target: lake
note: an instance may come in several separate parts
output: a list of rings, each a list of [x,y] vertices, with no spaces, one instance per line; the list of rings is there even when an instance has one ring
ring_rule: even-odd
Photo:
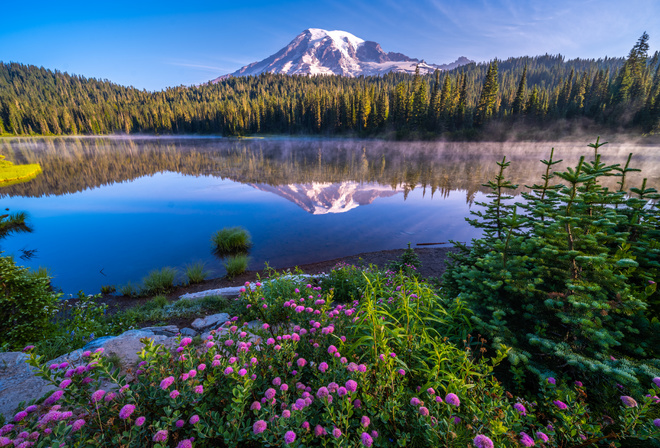
[[[0,249],[14,256],[19,264],[35,268],[43,265],[51,271],[54,286],[68,293],[98,293],[102,285],[136,284],[151,271],[168,265],[182,271],[187,264],[203,261],[214,276],[225,275],[221,261],[211,253],[210,237],[222,227],[243,226],[253,235],[250,269],[261,269],[266,262],[276,268],[337,258],[369,251],[402,248],[409,244],[468,241],[480,235],[463,220],[487,195],[482,184],[494,177],[503,154],[513,162],[507,173],[512,181],[525,186],[539,181],[543,166],[537,161],[548,157],[551,146],[556,148],[556,157],[575,164],[580,154],[593,154],[586,141],[553,143],[441,143],[289,138],[242,139],[181,137],[86,137],[78,138],[0,138],[0,153],[13,163],[40,163],[44,172],[29,182],[0,188],[0,206],[12,212],[28,211],[33,233],[14,235],[0,242]],[[602,150],[606,163],[624,163],[629,152],[634,152],[633,165],[644,170],[642,175],[631,176],[628,185],[638,185],[643,174],[652,186],[660,186],[660,147],[621,143],[605,145]]]

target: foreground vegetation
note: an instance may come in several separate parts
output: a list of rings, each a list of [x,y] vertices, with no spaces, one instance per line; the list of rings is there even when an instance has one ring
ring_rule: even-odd
[[[490,122],[531,125],[541,131],[550,124],[566,119],[579,121],[584,118],[616,130],[623,126],[638,132],[658,132],[660,124],[660,61],[658,53],[648,56],[648,35],[644,33],[626,58],[578,59],[566,61],[562,55],[514,58],[483,64],[472,64],[433,76],[389,74],[382,77],[296,76],[264,74],[256,77],[229,78],[214,84],[169,88],[163,91],[151,92],[45,69],[13,63],[0,63],[0,135],[57,135],[131,133],[179,134],[204,133],[239,135],[259,133],[395,135],[399,137],[431,137],[446,133],[461,138],[475,137]]]
[[[233,305],[249,314],[237,315],[203,342],[178,337],[178,349],[171,351],[147,343],[133,382],[118,374],[100,352],[87,353],[82,367],[42,364],[39,372],[59,387],[39,404],[24,407],[2,431],[5,444],[18,439],[35,440],[35,447],[64,443],[73,446],[361,446],[533,446],[585,446],[599,441],[616,442],[632,437],[651,443],[660,433],[652,381],[647,382],[649,396],[621,397],[616,414],[604,421],[591,410],[587,392],[598,385],[548,378],[536,384],[534,393],[516,398],[493,378],[493,369],[506,355],[506,351],[489,352],[483,339],[467,335],[466,319],[472,314],[460,299],[443,298],[426,285],[403,275],[370,269],[360,272],[366,285],[357,301],[332,306],[333,294],[321,285],[307,284],[290,277],[274,278],[272,283],[249,285]],[[261,326],[246,332],[243,325],[252,311],[262,318]],[[100,385],[103,378],[118,383],[119,390],[108,390]],[[40,366],[40,358],[33,354],[31,364]],[[280,296],[280,291],[291,291],[292,295]]]
[[[632,170],[632,155],[621,165],[606,166],[600,161],[604,143],[597,141],[575,167],[554,173],[554,153],[545,161],[540,183],[530,186],[523,203],[515,204],[507,193],[516,187],[505,179],[509,163],[503,158],[497,178],[487,184],[493,192],[472,224],[484,229],[484,236],[458,254],[439,289],[417,278],[418,259],[411,248],[387,270],[339,265],[325,277],[308,283],[299,277],[271,272],[269,280],[247,283],[236,300],[209,298],[201,302],[178,301],[172,305],[160,296],[133,310],[107,317],[92,297],[81,296],[65,325],[76,325],[75,340],[68,348],[80,348],[96,331],[116,334],[148,318],[157,322],[182,311],[223,310],[235,317],[204,340],[179,337],[173,350],[147,342],[131,382],[117,371],[101,351],[85,353],[82,366],[48,363],[55,351],[43,341],[53,341],[53,322],[47,315],[56,298],[40,281],[28,282],[31,274],[4,257],[1,274],[13,288],[0,302],[0,314],[14,303],[11,314],[1,316],[0,324],[11,319],[16,329],[4,343],[15,349],[30,341],[39,342],[25,348],[41,375],[58,387],[52,394],[24,407],[0,431],[0,446],[34,441],[35,445],[158,447],[227,446],[312,446],[511,447],[660,446],[659,300],[655,282],[660,266],[659,193],[645,185],[629,188],[625,179]],[[36,315],[18,314],[15,296],[25,297]],[[603,188],[600,181],[606,176],[618,176],[618,189]]]

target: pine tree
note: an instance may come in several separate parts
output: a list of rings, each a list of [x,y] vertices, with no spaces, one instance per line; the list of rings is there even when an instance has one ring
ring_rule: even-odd
[[[499,88],[498,79],[498,67],[497,60],[495,60],[489,65],[483,85],[481,93],[475,113],[475,118],[474,122],[475,126],[483,126],[496,112],[496,105]]]
[[[519,82],[518,87],[514,101],[512,107],[512,111],[513,115],[520,115],[525,112],[525,108],[526,100],[525,102],[526,89],[527,63],[524,68]]]

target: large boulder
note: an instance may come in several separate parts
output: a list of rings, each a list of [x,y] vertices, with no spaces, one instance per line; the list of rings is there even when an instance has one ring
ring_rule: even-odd
[[[33,368],[27,364],[28,355],[20,352],[7,352],[5,353],[0,353],[0,413],[9,421],[17,411],[16,407],[21,401],[28,402],[31,400],[39,398],[51,390],[55,389],[55,386],[43,379],[36,376]]]
[[[119,361],[121,370],[133,369],[139,361],[138,353],[142,351],[144,344],[140,339],[147,338],[152,339],[156,343],[163,343],[167,338],[166,336],[156,335],[151,331],[135,330],[129,330],[120,335],[107,340],[100,346],[104,349],[104,355],[111,357],[116,357]]]
[[[195,319],[191,325],[193,329],[200,331],[212,327],[217,327],[223,324],[230,319],[229,314],[225,313],[218,313],[203,318],[199,318]]]

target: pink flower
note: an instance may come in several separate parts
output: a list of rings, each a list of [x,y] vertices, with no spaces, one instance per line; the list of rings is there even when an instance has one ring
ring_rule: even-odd
[[[181,440],[177,446],[177,448],[192,448],[192,440],[190,439],[183,439],[182,442]]]
[[[368,433],[364,432],[361,435],[361,441],[362,445],[368,448],[370,448],[373,444],[373,440],[371,436]]]
[[[410,401],[410,404],[413,406],[418,406],[422,403],[421,402],[417,397],[413,397]]]
[[[334,345],[330,345],[327,350],[330,355],[332,355],[338,351],[336,347]]]
[[[361,421],[361,425],[365,428],[367,428],[370,424],[370,420],[368,416],[362,416]]]
[[[82,419],[78,419],[74,421],[72,425],[72,431],[75,432],[79,430],[84,426],[85,422],[86,421]]]
[[[281,391],[286,392],[288,389],[288,385],[285,383],[281,385],[280,388]]]
[[[419,409],[419,413],[423,416],[427,416],[429,415],[429,411],[427,407],[421,406]]]
[[[536,432],[536,437],[544,442],[548,442],[549,439],[547,435],[540,431]]]
[[[329,367],[327,363],[325,362],[321,362],[319,365],[319,370],[323,373],[325,373]]]
[[[460,400],[456,394],[450,393],[445,397],[445,401],[449,404],[455,406],[460,406]]]
[[[160,387],[162,390],[166,390],[174,381],[175,380],[173,376],[171,376],[162,380],[160,384]]]
[[[335,427],[332,432],[332,435],[336,438],[337,438],[341,437],[342,433],[342,432],[339,428]]]
[[[314,435],[317,437],[323,436],[323,435],[327,434],[325,428],[317,424],[314,430]]]
[[[119,413],[119,417],[123,420],[125,420],[129,418],[134,411],[135,410],[135,406],[131,404],[125,404],[127,405],[123,406]]]
[[[327,388],[323,386],[319,388],[316,394],[317,397],[319,398],[323,398],[328,396],[329,394],[329,392]]]
[[[203,394],[204,390],[203,386],[202,385],[198,385],[194,388],[194,392],[197,394]]]
[[[228,367],[224,370],[224,374],[227,375],[229,375],[233,373],[234,372],[232,367]]]
[[[176,427],[179,428],[183,427],[185,423],[184,420],[180,419],[176,421],[175,424]]]
[[[346,395],[348,392],[346,388],[342,386],[337,389],[337,392],[338,396],[342,397]]]
[[[135,422],[135,426],[141,427],[139,426],[141,426],[145,423],[146,419],[144,416],[141,416],[137,418]]]
[[[19,411],[14,417],[14,422],[19,422],[23,420],[29,414],[25,411]]]
[[[51,405],[58,401],[62,396],[64,392],[61,390],[57,390],[45,400],[44,404],[47,405]]]
[[[285,434],[285,443],[288,444],[293,443],[296,439],[296,435],[294,431],[287,431]]]
[[[250,409],[251,410],[257,410],[257,411],[261,410],[261,405],[258,401],[254,401],[251,406]]]
[[[180,342],[180,346],[182,346],[184,347],[192,343],[192,338],[188,337],[184,337]]]
[[[520,442],[526,447],[531,447],[535,445],[534,441],[529,435],[524,432],[521,432],[520,435],[521,437]]]
[[[175,399],[180,395],[179,391],[175,389],[169,395],[171,399]]]
[[[300,358],[297,360],[297,364],[299,368],[303,368],[307,363],[307,362],[304,358]]]
[[[624,405],[628,407],[637,407],[638,405],[636,401],[632,397],[628,396],[621,396],[620,398]]]
[[[92,394],[91,399],[92,402],[95,403],[101,400],[105,394],[105,391],[100,389],[99,389]]]
[[[473,442],[476,448],[494,448],[494,445],[491,439],[486,436],[479,434],[473,440]]]
[[[547,378],[547,380],[549,384],[555,385],[556,383],[556,382],[555,378],[551,377]]]
[[[168,431],[166,430],[159,430],[154,436],[152,440],[155,442],[164,442],[168,437]]]
[[[526,408],[520,403],[515,403],[513,407],[517,410],[520,415],[524,416],[528,415],[526,413]]]
[[[253,432],[255,435],[261,433],[265,431],[267,427],[267,423],[263,420],[259,420],[253,424]]]
[[[198,415],[194,414],[196,415],[191,416],[189,420],[189,423],[192,425],[194,425],[198,423],[200,419]]]
[[[568,406],[564,403],[563,402],[558,400],[554,400],[553,402],[560,410],[564,410],[568,408]]]
[[[404,369],[399,369],[398,372],[401,376],[405,376],[405,372],[406,373]]]

